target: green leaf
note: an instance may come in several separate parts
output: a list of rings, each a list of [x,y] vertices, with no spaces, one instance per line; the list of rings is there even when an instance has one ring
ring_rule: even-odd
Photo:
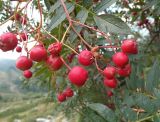
[[[86,20],[88,16],[88,11],[84,9],[82,10],[77,14],[76,19],[77,20],[81,22],[82,23],[84,23]],[[77,34],[73,31],[71,31],[69,39],[72,43],[77,37]],[[78,24],[78,26],[75,26],[75,29],[79,34],[82,29],[82,26],[81,28]]]
[[[56,9],[56,13],[57,11],[56,15],[51,18],[51,21],[48,26],[47,30],[50,31],[56,27],[63,21],[64,21],[66,17],[66,13],[64,11],[62,6],[58,9]],[[68,3],[66,3],[66,6],[69,13],[71,13],[74,9],[74,4]]]
[[[106,106],[102,104],[98,103],[91,103],[93,104],[89,104],[88,107],[93,110],[95,111],[107,121],[110,122],[117,122],[117,118],[112,110],[110,109]]]
[[[48,14],[53,13],[59,6],[60,8],[61,3],[62,2],[58,1],[52,6],[51,7],[48,13]],[[65,2],[66,0],[63,1]]]
[[[157,59],[154,63],[154,64],[149,72],[147,76],[146,83],[146,90],[150,91],[151,93],[154,89],[154,88],[158,86],[160,78],[159,71],[160,73],[160,69],[158,60]]]
[[[100,30],[107,33],[107,32],[111,32],[119,34],[129,34],[131,33],[130,29],[126,23],[124,22],[119,18],[114,15],[106,14],[105,15],[95,16],[94,15],[94,19],[97,25]]]
[[[126,108],[125,106],[122,110],[121,108],[121,111],[126,119],[131,121],[135,121],[137,118],[137,113],[135,112],[130,108],[126,106]]]
[[[94,10],[97,14],[98,13],[106,9],[118,0],[102,0],[96,7]]]
[[[0,12],[2,9],[2,1],[0,0]]]

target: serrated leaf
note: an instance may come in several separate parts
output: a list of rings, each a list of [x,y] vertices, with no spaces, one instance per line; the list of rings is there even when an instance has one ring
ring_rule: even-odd
[[[56,27],[63,21],[64,21],[66,17],[66,13],[64,11],[62,5],[58,10],[57,8],[57,12],[56,15],[51,18],[51,21],[49,25],[48,26],[47,30],[50,31]],[[66,3],[66,6],[69,13],[71,13],[74,9],[74,4],[68,3]]]
[[[147,76],[146,83],[146,90],[150,91],[151,93],[154,89],[154,88],[158,86],[160,78],[159,71],[160,73],[160,69],[158,60],[157,59],[154,63],[154,64],[149,72]]]
[[[107,32],[111,32],[119,34],[129,34],[131,33],[130,29],[126,23],[124,22],[119,18],[114,15],[106,14],[105,15],[95,16],[94,15],[94,19],[98,27],[101,31],[103,31],[107,33]]]
[[[89,104],[88,107],[93,110],[95,111],[107,121],[110,122],[117,122],[117,118],[112,110],[110,109],[106,106],[102,104],[98,103],[91,103],[93,104]]]
[[[48,13],[48,14],[53,13],[59,6],[60,8],[61,3],[62,2],[58,1],[52,6],[51,7]],[[63,1],[65,2],[66,0]]]
[[[97,13],[98,13],[106,9],[118,0],[103,0],[95,7],[94,11]]]
[[[135,121],[137,118],[137,113],[135,112],[130,108],[126,106],[127,107],[122,108],[121,111],[126,119],[130,121]]]
[[[77,14],[76,19],[77,20],[81,22],[81,23],[85,23],[86,20],[88,16],[88,11],[84,9],[82,10]],[[73,41],[74,40],[77,38],[77,34],[73,31],[71,31],[69,39],[72,43]],[[79,25],[74,27],[77,32],[80,33],[81,29],[82,31],[82,26],[81,28]]]

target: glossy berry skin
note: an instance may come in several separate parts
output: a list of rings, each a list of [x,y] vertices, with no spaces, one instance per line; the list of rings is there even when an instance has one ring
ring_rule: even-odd
[[[88,71],[86,71],[83,67],[77,66],[76,66],[72,68],[68,75],[68,77],[72,84],[76,85],[76,86],[80,87],[84,85],[88,77]]]
[[[46,64],[47,63],[48,66],[51,70],[56,71],[60,69],[63,65],[63,63],[60,57],[58,56],[55,57],[51,55],[47,58]]]
[[[15,34],[8,32],[6,33],[5,33],[1,35],[0,36],[0,49],[3,51],[9,51],[15,49],[16,45],[17,47],[18,41]]]
[[[107,91],[107,95],[108,97],[112,97],[113,96],[113,92],[111,91]]]
[[[114,78],[115,74],[116,74],[116,70],[115,67],[111,66],[107,66],[103,71],[103,73],[106,78],[110,79]]]
[[[50,54],[54,56],[58,56],[60,53],[62,49],[62,44],[58,42],[54,43],[50,45],[49,44],[48,50]]]
[[[60,102],[64,102],[66,99],[66,97],[64,93],[59,93],[57,96],[57,100]]]
[[[20,42],[25,41],[28,39],[28,35],[25,33],[23,32],[19,34],[20,38]]]
[[[23,49],[19,46],[17,46],[16,49],[17,52],[21,52],[22,50]]]
[[[129,58],[128,57],[125,53],[121,52],[119,52],[115,53],[112,57],[112,60],[114,64],[118,67],[123,67],[129,62]]]
[[[127,40],[123,40],[123,42],[121,46],[122,52],[129,54],[137,54],[138,53],[138,49],[136,41],[133,39],[125,39]]]
[[[88,66],[92,64],[93,62],[93,56],[92,52],[87,50],[82,50],[84,51],[81,51],[78,57],[78,59],[79,63],[85,66]]]
[[[23,73],[24,77],[28,79],[32,77],[32,72],[29,70],[25,70]]]
[[[128,64],[123,68],[118,68],[117,71],[118,74],[123,77],[128,77],[131,73],[131,66],[132,65]]]
[[[39,62],[43,61],[47,59],[47,52],[45,48],[41,46],[37,45],[38,46],[33,47],[30,52],[30,58],[34,61]]]
[[[68,89],[65,89],[64,93],[66,96],[67,97],[72,97],[74,94],[73,90],[70,88],[66,88]]]
[[[112,88],[116,88],[117,84],[117,80],[115,78],[111,79],[109,79],[105,78],[104,81],[104,85],[107,87]]]
[[[28,58],[25,56],[21,56],[17,59],[16,63],[16,67],[19,69],[25,71],[23,70],[27,70],[31,68],[32,66],[32,60]]]

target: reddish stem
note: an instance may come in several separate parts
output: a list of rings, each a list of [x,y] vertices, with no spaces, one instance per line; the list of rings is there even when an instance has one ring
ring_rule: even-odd
[[[62,57],[60,57],[62,61],[69,70],[71,70],[71,67],[66,63]]]

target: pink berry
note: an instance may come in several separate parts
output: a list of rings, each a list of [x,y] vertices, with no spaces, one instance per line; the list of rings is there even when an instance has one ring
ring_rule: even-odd
[[[23,70],[27,70],[31,68],[32,66],[32,60],[28,58],[25,56],[21,56],[17,59],[16,63],[16,67],[19,69],[25,71]]]
[[[47,58],[46,64],[47,63],[48,66],[51,70],[56,71],[60,69],[63,65],[63,63],[60,57],[58,56],[55,57],[51,55]]]
[[[133,39],[125,39],[127,40],[123,40],[123,42],[121,46],[122,51],[125,53],[132,54],[137,54],[138,53],[138,49],[136,41]]]
[[[88,72],[83,68],[79,66],[76,66],[72,68],[68,75],[68,77],[72,84],[73,83],[75,85],[80,87],[84,85],[88,77]]]
[[[38,46],[33,47],[30,52],[30,58],[34,61],[39,62],[43,61],[47,59],[47,52],[45,48],[41,46],[37,45]]]
[[[22,50],[23,49],[19,46],[17,46],[16,49],[17,52],[21,52]]]
[[[115,65],[119,67],[123,67],[129,62],[129,58],[128,57],[125,53],[122,52],[118,52],[116,53],[112,56],[112,60]]]
[[[29,70],[25,70],[23,73],[24,77],[28,79],[32,77],[32,72]]]
[[[59,56],[60,53],[62,49],[62,44],[59,42],[55,42],[57,43],[51,43],[53,44],[49,45],[48,50],[51,55],[55,56]]]
[[[103,73],[106,78],[110,79],[114,78],[115,74],[116,74],[116,70],[115,67],[109,66],[108,66],[104,69]]]
[[[72,97],[74,94],[73,90],[71,88],[67,88],[66,90],[65,88],[64,94],[68,97]]]
[[[85,66],[88,66],[92,64],[93,62],[93,56],[92,52],[87,50],[82,50],[84,51],[81,51],[78,57],[78,59],[79,63]]]
[[[118,74],[123,77],[126,77],[130,75],[131,71],[131,66],[132,65],[128,64],[123,68],[121,68],[117,69]]]
[[[104,85],[107,87],[112,88],[116,88],[117,84],[117,80],[115,78],[111,79],[109,79],[105,78],[104,81]]]
[[[60,102],[64,102],[66,99],[66,98],[65,94],[61,93],[60,92],[57,96],[57,100]]]
[[[3,51],[7,51],[12,50],[17,46],[18,42],[18,41],[15,34],[8,32],[6,33],[5,33],[1,35],[0,36],[0,49]]]

